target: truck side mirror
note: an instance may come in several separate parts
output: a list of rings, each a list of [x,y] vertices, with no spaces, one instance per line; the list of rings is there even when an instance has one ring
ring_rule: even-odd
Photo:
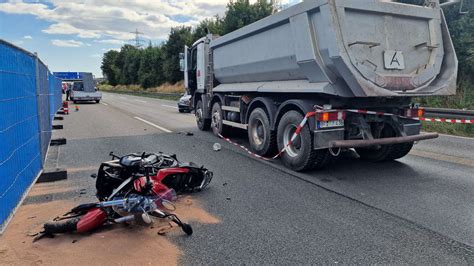
[[[185,66],[184,57],[184,53],[180,53],[179,55],[179,59],[180,71],[182,72],[186,71]]]

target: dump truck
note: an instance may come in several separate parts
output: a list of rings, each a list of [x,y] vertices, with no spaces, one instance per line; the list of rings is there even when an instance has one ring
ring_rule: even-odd
[[[223,36],[208,34],[194,43],[191,47],[184,47],[184,53],[180,54],[180,64],[184,73],[185,87],[192,96],[197,126],[202,130],[212,129],[214,135],[226,137],[235,128],[246,129],[251,150],[260,156],[272,156],[283,150],[281,158],[284,165],[296,171],[323,167],[342,151],[355,148],[361,159],[372,161],[385,161],[398,159],[408,154],[415,142],[438,137],[435,133],[421,134],[419,116],[423,116],[423,109],[412,103],[412,98],[436,95],[452,95],[456,93],[457,59],[443,13],[442,6],[438,0],[427,0],[424,5],[414,5],[384,0],[312,0],[305,1]]]
[[[62,83],[72,88],[70,98],[74,103],[81,101],[94,101],[98,104],[102,98],[102,93],[97,91],[94,81],[92,73],[84,72],[54,72],[55,76],[62,79]]]

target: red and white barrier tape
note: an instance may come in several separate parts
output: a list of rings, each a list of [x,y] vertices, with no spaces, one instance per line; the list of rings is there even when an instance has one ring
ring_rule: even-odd
[[[244,150],[249,154],[257,158],[262,159],[268,161],[273,160],[281,156],[292,143],[300,133],[302,129],[306,124],[309,118],[316,115],[319,112],[324,112],[324,110],[319,110],[315,111],[308,112],[298,126],[287,145],[273,157],[264,157],[254,153],[244,146],[234,142],[228,138],[225,137],[220,134],[218,136],[223,139],[229,143],[239,147]],[[463,124],[474,124],[474,120],[460,119],[431,118],[426,118],[420,117],[412,118],[401,116],[400,117],[423,121],[434,122],[456,123]],[[349,109],[345,110],[340,110],[343,111],[355,113],[375,115],[392,116],[400,116],[395,114],[380,112],[370,111],[366,110],[354,109]]]
[[[455,119],[437,118],[428,118],[420,117],[418,118],[413,118],[413,119],[422,121],[433,122],[440,122],[449,123],[466,124],[474,124],[474,119],[468,120],[470,119]]]
[[[313,116],[317,113],[314,111],[310,112],[308,112],[300,123],[295,131],[292,136],[290,140],[285,146],[283,149],[278,152],[279,153],[272,157],[264,157],[254,153],[244,146],[234,142],[228,138],[225,137],[220,134],[218,136],[223,139],[229,143],[239,147],[244,150],[249,154],[257,158],[262,159],[268,161],[273,160],[281,156],[296,138],[300,133],[302,129],[305,125],[307,122],[309,117]]]

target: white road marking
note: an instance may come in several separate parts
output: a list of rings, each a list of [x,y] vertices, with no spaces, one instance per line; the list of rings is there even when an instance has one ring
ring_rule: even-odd
[[[178,108],[177,106],[165,105],[162,104],[161,106],[175,109],[179,109]]]
[[[100,103],[103,104],[103,105],[108,106],[108,104],[103,102]]]
[[[147,103],[147,102],[142,100],[134,99],[135,101],[143,103]]]
[[[137,117],[135,116],[134,118],[141,121],[145,123],[161,130],[167,133],[172,133],[172,131],[165,128],[157,125],[153,123],[139,117]]]

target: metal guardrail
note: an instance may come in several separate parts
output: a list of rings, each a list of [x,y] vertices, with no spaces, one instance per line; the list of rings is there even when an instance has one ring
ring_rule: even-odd
[[[176,97],[180,97],[184,94],[182,93],[169,93],[151,92],[145,92],[127,91],[123,91],[105,90],[101,90],[104,92],[122,94],[137,95],[137,96],[141,95],[148,96],[163,96]]]
[[[436,118],[458,119],[474,119],[474,110],[455,109],[439,108],[435,108],[425,107],[425,116],[431,118],[431,117]]]

